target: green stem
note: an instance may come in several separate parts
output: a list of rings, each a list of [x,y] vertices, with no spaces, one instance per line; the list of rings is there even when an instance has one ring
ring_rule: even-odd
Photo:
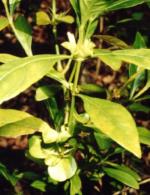
[[[59,45],[57,43],[57,37],[58,39],[57,31],[56,16],[57,9],[56,8],[56,0],[53,0],[52,3],[52,20],[53,28],[52,29],[54,37],[55,45],[55,51],[58,56],[60,54]],[[62,70],[62,65],[60,59],[57,63],[57,69],[60,73]]]
[[[68,82],[69,82],[69,84],[72,82],[75,74],[76,69],[76,65],[75,64],[72,71]]]
[[[132,98],[134,100],[138,98],[140,96],[146,91],[148,90],[150,85],[148,84],[150,83],[146,84],[136,95]]]
[[[143,69],[139,71],[132,75],[122,87],[120,88],[118,92],[119,92],[120,95],[122,91],[126,88],[128,84],[134,80],[143,70]]]
[[[64,68],[62,73],[65,74],[66,74],[70,67],[72,60],[72,58],[70,58],[67,63],[65,67],[66,68]]]
[[[72,95],[71,106],[70,111],[69,122],[68,126],[71,127],[73,120],[73,112],[75,105],[75,100],[76,90],[78,82],[80,72],[81,62],[82,61],[77,61],[77,63],[75,65],[76,69],[75,67],[75,75],[72,91]]]

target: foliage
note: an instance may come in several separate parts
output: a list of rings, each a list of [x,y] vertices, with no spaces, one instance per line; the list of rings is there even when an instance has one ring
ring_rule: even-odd
[[[141,95],[149,89],[150,85],[150,49],[147,49],[143,38],[141,34],[137,33],[133,47],[129,46],[121,40],[115,37],[108,35],[93,35],[97,27],[99,18],[109,12],[132,7],[150,1],[138,0],[109,0],[69,0],[75,12],[77,25],[76,24],[77,36],[67,31],[68,40],[58,45],[57,40],[57,26],[61,23],[71,24],[76,20],[66,12],[61,13],[57,13],[56,1],[52,0],[52,7],[48,13],[39,10],[36,14],[36,21],[38,25],[51,25],[53,30],[55,41],[55,54],[45,54],[33,55],[32,49],[32,33],[31,26],[23,15],[19,15],[15,18],[15,10],[22,0],[2,0],[7,15],[0,18],[0,30],[10,26],[19,42],[26,53],[27,57],[19,57],[4,53],[0,55],[0,61],[2,64],[0,67],[0,104],[15,97],[35,83],[44,77],[48,77],[58,82],[50,86],[47,84],[36,89],[35,101],[43,101],[46,105],[51,121],[51,125],[40,119],[22,111],[7,109],[0,109],[0,136],[15,138],[22,135],[30,135],[29,140],[29,148],[27,152],[28,158],[47,168],[47,180],[38,178],[30,184],[32,187],[44,192],[48,182],[51,183],[65,182],[65,189],[70,191],[70,195],[81,194],[82,183],[81,179],[83,176],[95,181],[101,181],[106,175],[132,188],[139,189],[140,176],[130,168],[125,165],[119,165],[111,162],[111,157],[118,154],[121,156],[133,154],[140,159],[142,155],[140,143],[149,145],[150,131],[142,127],[137,127],[133,117],[129,110],[137,112],[141,110],[146,112],[144,107],[133,106]],[[82,68],[85,64],[85,61],[94,58],[99,59],[115,71],[119,70],[123,62],[128,65],[129,75],[129,80],[120,88],[115,90],[111,93],[105,88],[92,84],[79,84],[79,78]],[[104,40],[110,45],[118,47],[117,49],[107,48],[97,48],[92,38]],[[0,164],[0,174],[12,183],[13,177],[9,175],[5,166]],[[128,110],[122,103],[122,98],[128,103]],[[58,96],[62,97],[62,106],[59,105]],[[60,54],[60,47],[64,48],[62,54]],[[81,164],[77,154],[81,157]],[[64,55],[64,50],[69,55]],[[129,91],[125,96],[125,90]],[[30,174],[32,179],[34,174]],[[79,104],[82,109],[79,109]]]

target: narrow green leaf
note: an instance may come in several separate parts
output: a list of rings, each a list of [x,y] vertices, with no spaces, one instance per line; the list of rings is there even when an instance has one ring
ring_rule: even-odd
[[[9,22],[7,18],[5,17],[0,17],[0,32],[2,30],[9,25]]]
[[[9,54],[5,53],[1,53],[0,56],[0,61],[1,63],[5,63],[16,60],[17,59],[19,59],[19,57]]]
[[[121,105],[107,100],[96,98],[89,97],[84,95],[79,95],[82,99],[84,103],[84,107],[86,111],[89,115],[92,121],[96,128],[100,129],[101,131],[115,141],[126,149],[131,152],[138,157],[141,157],[141,151],[140,147],[138,134],[135,123],[132,117],[128,111]]]
[[[112,68],[115,70],[119,69],[121,64],[121,61],[134,64],[141,68],[145,69],[149,69],[150,71],[150,62],[149,64],[150,58],[150,49],[129,49],[119,50],[111,51],[100,49],[95,49],[94,52],[93,57],[98,57]]]
[[[45,192],[46,190],[46,183],[43,181],[39,180],[35,180],[35,181],[31,183],[31,187],[35,188],[36,189],[42,191],[40,192]]]
[[[98,38],[103,40],[111,45],[116,46],[122,49],[129,48],[129,46],[123,41],[116,37],[108,35],[95,35],[94,37]]]
[[[72,156],[68,156],[70,157],[62,158],[61,158],[59,162],[54,166],[49,166],[48,169],[49,176],[53,179],[60,182],[64,181],[71,178],[75,173],[77,169],[77,166],[75,160]]]
[[[42,101],[50,98],[53,97],[60,91],[61,87],[60,85],[47,85],[39,87],[36,91],[36,97],[35,95],[36,101]]]
[[[51,24],[51,22],[50,18],[47,13],[43,12],[44,11],[40,11],[36,13],[36,21],[37,25],[46,25]]]
[[[95,31],[99,21],[97,18],[95,19],[96,18],[92,19],[94,18],[90,19],[88,25],[86,29],[86,33],[85,37],[86,39],[90,39],[93,34]]]
[[[76,0],[70,0],[70,2],[76,14],[77,19],[77,23],[79,26],[80,22],[80,13],[79,2]]]
[[[120,165],[116,164],[113,163],[112,167],[125,172],[129,174],[130,175],[136,179],[134,180],[140,181],[141,179],[141,177],[134,171],[128,167],[124,165]]]
[[[141,85],[142,87],[143,82],[145,79],[145,75],[146,71],[142,70],[144,71],[142,72],[136,77],[131,86],[130,98],[131,100],[136,91]],[[133,47],[137,49],[142,48],[146,48],[146,44],[144,39],[140,33],[138,32],[137,32],[135,37],[135,41],[134,42]],[[130,65],[129,66],[129,75],[130,77],[138,71],[140,71],[137,67],[136,65],[132,64]]]
[[[136,6],[144,3],[149,2],[149,0],[131,0],[133,1],[129,0],[114,0],[116,1],[112,0],[112,3],[109,4],[108,2],[108,11],[112,11],[122,9],[124,9]]]
[[[32,32],[31,28],[26,19],[24,16],[18,16],[15,22],[14,23],[14,32],[18,40],[24,49],[26,53],[28,56],[32,56],[31,43],[32,45]]]
[[[83,85],[78,85],[78,88],[79,92],[88,94],[95,93],[104,93],[105,95],[106,92],[104,88],[96,84],[81,84]]]
[[[128,106],[128,109],[134,112],[143,112],[148,114],[149,112],[150,114],[150,107],[148,107],[138,102],[135,102],[131,104]]]
[[[12,174],[9,173],[9,171],[6,166],[1,163],[0,164],[0,176],[4,177],[6,180],[10,182],[12,186],[15,186],[17,182],[18,179]]]
[[[82,23],[86,23],[90,18],[97,18],[99,16],[104,14],[105,13],[116,10],[123,9],[136,6],[137,5],[141,4],[145,2],[145,0],[125,0],[109,0],[109,2],[106,0],[83,0],[81,1],[75,1],[78,2],[79,2],[80,6],[81,17],[81,21]],[[74,5],[74,7],[77,11],[77,3],[76,4],[73,0],[72,3],[72,5]],[[147,0],[148,3],[149,0]]]
[[[61,56],[53,55],[47,55],[43,54],[45,55],[40,55],[23,58],[12,61],[11,63],[9,62],[1,66],[0,67],[0,87],[1,91],[0,96],[0,103],[1,103],[12,98],[16,96],[23,91],[39,80],[49,72],[57,61],[63,59],[67,58],[67,56],[59,55]]]
[[[143,127],[138,127],[138,130],[140,141],[142,144],[145,144],[150,146],[150,130]]]
[[[104,172],[106,172],[106,174],[115,179],[126,185],[136,189],[139,189],[139,185],[135,178],[131,175],[125,171],[120,170],[112,168],[103,168]]]
[[[134,99],[138,98],[140,96],[150,88],[150,70],[147,70],[146,73],[147,80],[145,85],[134,97]]]
[[[22,0],[9,0],[10,13],[12,16],[16,8],[19,4],[21,1]]]
[[[36,132],[37,131],[48,131],[50,128],[48,124],[42,120],[31,115],[25,112],[16,110],[8,109],[0,109],[0,136],[7,137],[11,137],[15,138],[18,136],[32,134]]]

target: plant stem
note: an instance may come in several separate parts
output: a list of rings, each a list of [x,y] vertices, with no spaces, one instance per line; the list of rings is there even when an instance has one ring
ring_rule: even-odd
[[[52,29],[54,37],[55,45],[55,51],[58,56],[60,54],[59,45],[57,43],[57,37],[58,39],[57,31],[56,16],[56,11],[57,13],[56,6],[56,0],[53,0],[52,3],[52,20],[53,28]],[[62,65],[60,59],[57,63],[57,70],[61,72],[62,70]]]
[[[65,67],[64,68],[62,73],[65,74],[66,74],[70,67],[72,60],[72,58],[70,58],[67,63]]]
[[[77,61],[75,65],[75,76],[73,85],[72,94],[71,104],[70,113],[68,126],[71,127],[73,120],[73,112],[75,105],[75,100],[76,90],[78,82],[80,72],[81,62],[82,61]],[[74,68],[73,71],[71,72],[74,72]],[[71,129],[70,130],[71,132]]]
[[[121,94],[122,91],[126,88],[128,84],[134,80],[143,70],[143,69],[139,71],[132,75],[123,86],[119,89],[118,93]]]

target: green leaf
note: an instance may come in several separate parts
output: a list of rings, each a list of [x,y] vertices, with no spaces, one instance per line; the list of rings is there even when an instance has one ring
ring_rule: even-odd
[[[138,134],[135,123],[132,117],[128,111],[121,105],[107,100],[96,98],[89,97],[84,95],[79,95],[82,99],[84,103],[84,106],[85,110],[89,115],[91,120],[95,126],[95,127],[99,129],[105,134],[122,146],[127,150],[131,152],[138,157],[141,157],[141,151],[140,147]]]
[[[9,0],[10,13],[12,16],[16,8],[19,4],[21,1],[22,0]]]
[[[138,130],[140,141],[142,144],[145,144],[150,146],[150,130],[143,127],[139,127],[137,128]]]
[[[10,174],[6,166],[1,163],[0,164],[0,176],[4,177],[6,180],[10,182],[12,186],[15,186],[17,182],[18,179],[12,174]]]
[[[150,87],[150,70],[147,70],[146,73],[147,80],[145,85],[134,97],[135,100],[137,98],[147,91]]]
[[[44,152],[41,146],[42,141],[40,137],[35,135],[33,136],[29,139],[29,153],[32,157],[36,158],[43,159],[47,156]]]
[[[86,33],[85,37],[86,39],[90,39],[91,37],[95,31],[99,21],[98,19],[91,19],[91,21],[90,19],[86,29]]]
[[[113,11],[121,9],[124,9],[136,6],[142,4],[146,2],[149,2],[149,0],[131,0],[133,1],[129,0],[124,1],[126,0],[114,0],[116,1],[112,0],[111,2],[113,3],[108,3],[108,9],[109,11]],[[106,0],[104,1],[107,2]]]
[[[23,91],[39,80],[49,72],[57,61],[63,59],[68,58],[65,56],[49,55],[43,54],[45,55],[40,55],[23,58],[12,61],[11,63],[9,62],[0,66],[0,87],[1,91],[0,96],[0,103],[1,103],[12,98],[16,96]]]
[[[142,72],[137,76],[133,82],[131,87],[130,98],[131,99],[135,93],[138,88],[143,84],[143,80],[145,80],[145,72],[143,69],[143,72]],[[144,39],[140,33],[138,31],[136,34],[135,40],[133,46],[133,47],[138,49],[141,48],[146,48],[146,44]],[[129,66],[129,75],[130,77],[137,72],[140,71],[137,67],[136,65],[132,64],[130,65]]]
[[[61,89],[60,85],[47,85],[39,87],[36,91],[36,95],[35,97],[36,101],[42,101],[50,98],[55,96],[60,90]]]
[[[117,70],[121,67],[121,61],[118,56],[116,56],[111,52],[109,50],[101,49],[95,49],[94,52],[93,57],[99,57],[101,61],[102,60],[106,65],[109,65],[112,69]]]
[[[145,69],[149,69],[150,71],[150,62],[149,64],[150,58],[150,49],[130,49],[118,50],[112,51],[101,49],[96,49],[94,52],[93,57],[98,57],[112,68],[115,70],[119,69],[121,64],[121,61],[134,64],[141,68]]]
[[[47,13],[43,12],[44,11],[40,11],[36,13],[36,21],[37,25],[46,25],[51,24],[51,22],[50,18]]]
[[[32,45],[32,32],[31,28],[26,19],[24,16],[18,16],[15,22],[14,23],[14,32],[18,40],[24,49],[26,53],[28,56],[32,56],[31,43]]]
[[[77,23],[79,26],[80,22],[80,13],[79,2],[76,0],[70,0],[70,2],[76,14],[77,19]]]
[[[9,22],[7,18],[5,17],[0,17],[0,32],[2,30],[9,25]]]
[[[148,114],[149,112],[150,114],[150,107],[148,107],[138,102],[135,102],[131,104],[128,106],[128,109],[134,112],[143,112]]]
[[[113,51],[112,53],[120,59],[125,62],[132,63],[136,65],[141,68],[146,69],[150,69],[150,63],[149,65],[150,55],[150,49],[127,49],[125,50],[121,50]]]
[[[53,68],[47,75],[49,77],[57,81],[63,85],[67,88],[69,88],[70,87],[68,82],[66,80],[64,76],[65,75],[59,72]]]
[[[50,130],[48,129],[47,131],[43,131],[42,134],[42,138],[43,136],[44,143],[49,143],[49,144],[57,141],[58,142],[63,142],[67,140],[67,139],[71,137],[71,136],[65,129],[61,129],[61,130],[62,131],[58,132],[55,130],[51,128]]]
[[[48,169],[49,176],[53,179],[60,182],[64,181],[71,178],[75,173],[77,169],[77,166],[75,160],[72,156],[68,156],[70,157],[62,158],[61,158],[59,162],[54,166],[49,166]]]
[[[15,138],[18,136],[32,134],[36,132],[37,131],[46,131],[50,128],[48,124],[42,120],[31,115],[25,112],[16,110],[8,109],[0,109],[0,136],[7,137],[11,137]]]
[[[110,45],[117,46],[117,47],[122,49],[129,48],[129,47],[125,42],[121,40],[116,37],[108,35],[95,35],[94,37],[101,39],[110,44]]]
[[[106,0],[81,0],[83,1],[78,1],[80,5],[81,17],[81,21],[82,23],[86,23],[90,18],[97,18],[99,16],[104,14],[104,13],[116,10],[123,9],[135,6],[141,4],[145,2],[145,0],[125,0],[109,0],[109,2]],[[75,5],[78,3],[73,3],[74,7],[77,9]]]
[[[112,167],[125,172],[129,174],[133,177],[136,179],[134,180],[140,181],[141,179],[141,177],[134,171],[128,167],[124,165],[120,165],[113,163],[111,165]]]
[[[81,84],[83,85],[78,85],[78,88],[79,92],[88,94],[95,93],[104,93],[105,95],[106,92],[104,88],[96,84]]]
[[[80,123],[85,124],[89,122],[90,120],[89,115],[86,113],[84,113],[78,114],[76,110],[75,111],[75,108],[73,113],[74,117],[76,120],[77,121]]]
[[[17,59],[19,59],[19,57],[9,54],[5,53],[1,53],[0,56],[0,61],[1,63],[5,63],[16,60]]]
[[[109,149],[112,144],[112,140],[105,135],[105,134],[98,132],[99,133],[95,132],[94,135],[95,138],[98,145],[101,150],[104,150]]]
[[[58,22],[62,22],[66,23],[71,24],[74,22],[74,18],[70,15],[64,15],[64,13],[56,15],[56,21]]]
[[[82,186],[81,180],[78,174],[75,174],[70,180],[70,195],[78,195],[76,194],[81,195],[82,194],[81,190]]]
[[[136,179],[130,174],[125,171],[112,168],[103,168],[104,172],[106,172],[107,175],[117,180],[126,185],[136,189],[139,189],[139,185]]]
[[[36,189],[42,191],[40,192],[45,192],[46,190],[46,183],[43,181],[39,180],[35,180],[35,181],[31,183],[31,187],[35,188]]]

